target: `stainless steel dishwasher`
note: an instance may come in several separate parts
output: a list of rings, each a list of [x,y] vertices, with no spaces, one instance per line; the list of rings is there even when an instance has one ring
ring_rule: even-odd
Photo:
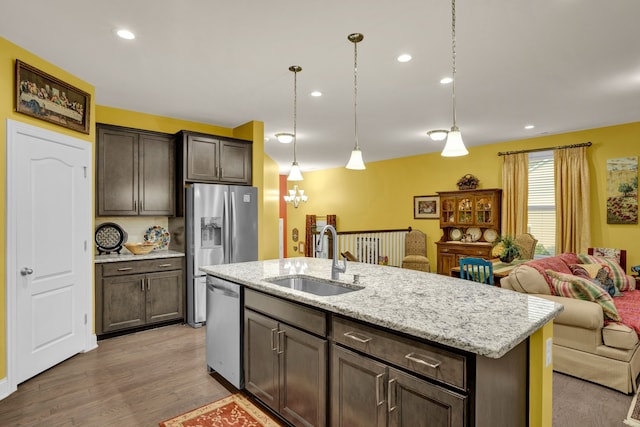
[[[238,284],[207,275],[206,316],[206,359],[208,368],[216,372],[228,381],[238,389],[244,388],[244,382],[242,365],[243,351],[243,321],[241,309],[243,301],[242,294],[242,286]]]

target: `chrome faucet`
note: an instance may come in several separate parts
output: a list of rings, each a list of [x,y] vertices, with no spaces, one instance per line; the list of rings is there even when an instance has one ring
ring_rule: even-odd
[[[345,258],[343,260],[343,264],[341,267],[338,263],[338,242],[337,233],[335,229],[332,225],[325,225],[320,233],[320,237],[317,246],[317,251],[320,252],[323,250],[323,243],[325,231],[329,229],[332,235],[333,243],[333,257],[331,273],[331,280],[339,280],[339,273],[343,273],[346,272],[347,263]]]

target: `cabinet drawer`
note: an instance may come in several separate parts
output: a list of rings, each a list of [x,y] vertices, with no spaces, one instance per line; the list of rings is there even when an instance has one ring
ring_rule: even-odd
[[[245,289],[245,307],[249,308],[267,315],[271,317],[323,337],[327,336],[326,325],[326,316],[323,312],[278,298],[263,294],[249,289]]]
[[[175,270],[182,269],[182,258],[178,257],[174,257],[170,258],[164,258],[136,261],[126,261],[107,263],[102,263],[102,273],[103,277],[125,275],[152,272]]]
[[[332,321],[333,341],[360,351],[427,377],[432,378],[465,390],[467,386],[466,377],[466,357],[455,353],[432,346],[428,344],[399,336],[368,326],[335,316]]]

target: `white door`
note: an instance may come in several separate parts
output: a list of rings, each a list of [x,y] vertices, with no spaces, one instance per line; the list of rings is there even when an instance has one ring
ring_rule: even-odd
[[[9,246],[7,267],[8,273],[8,313],[12,314],[8,327],[13,330],[14,349],[9,349],[15,371],[11,382],[16,385],[87,348],[88,329],[93,324],[89,320],[92,316],[90,303],[92,283],[91,270],[91,208],[92,204],[91,179],[91,143],[20,123],[7,121],[8,240]]]

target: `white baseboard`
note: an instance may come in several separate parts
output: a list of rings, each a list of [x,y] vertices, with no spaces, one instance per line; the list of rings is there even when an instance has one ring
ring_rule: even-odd
[[[17,390],[15,389],[11,390],[8,379],[6,376],[5,378],[1,379],[0,382],[0,400],[1,400],[7,397],[11,394]]]
[[[91,351],[97,348],[98,348],[97,338],[97,334],[92,334],[88,337],[87,342],[88,340],[87,345],[84,351],[82,352],[85,353]]]

